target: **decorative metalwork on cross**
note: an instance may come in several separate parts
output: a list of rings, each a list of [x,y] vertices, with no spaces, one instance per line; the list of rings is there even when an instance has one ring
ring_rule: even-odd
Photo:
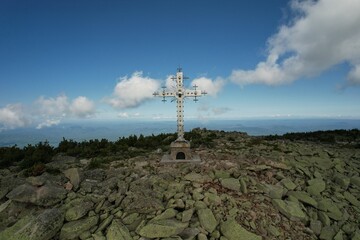
[[[177,104],[177,132],[178,136],[176,140],[170,144],[170,154],[165,154],[160,162],[165,163],[188,162],[196,163],[201,161],[200,157],[196,154],[192,154],[190,147],[190,143],[184,137],[184,99],[189,98],[193,98],[193,101],[197,102],[199,97],[203,96],[207,93],[198,89],[198,86],[195,85],[193,90],[185,89],[184,87],[183,80],[188,78],[184,76],[181,68],[178,68],[176,76],[171,77],[172,81],[176,84],[173,89],[167,89],[164,86],[162,91],[153,93],[154,96],[164,98],[161,100],[165,103],[167,98],[172,98],[171,102],[176,100]]]
[[[175,89],[166,89],[166,87],[163,87],[163,90],[159,92],[154,92],[153,95],[157,97],[163,97],[162,101],[165,102],[167,101],[166,98],[172,98],[172,102],[176,100],[177,104],[177,125],[178,141],[182,141],[186,139],[184,139],[184,99],[189,98],[193,98],[193,101],[197,102],[199,97],[207,94],[206,92],[198,89],[198,86],[194,85],[193,90],[185,89],[184,87],[183,80],[188,78],[183,76],[182,68],[178,68],[177,71],[176,76],[172,76],[171,78],[176,84]]]

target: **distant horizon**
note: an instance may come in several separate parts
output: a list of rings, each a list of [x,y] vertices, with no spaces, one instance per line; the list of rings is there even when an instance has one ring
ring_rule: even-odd
[[[32,127],[0,131],[0,147],[17,145],[21,147],[31,144],[36,144],[40,142],[48,141],[51,145],[56,146],[63,138],[78,141],[85,141],[93,139],[107,139],[110,141],[114,141],[121,137],[126,137],[130,135],[147,135],[165,133],[176,133],[176,121],[172,120],[155,120],[143,121],[139,120],[133,121],[121,120],[123,121],[94,121],[71,123],[62,123],[55,126],[39,129]],[[255,136],[281,134],[293,132],[307,132],[344,129],[342,130],[360,129],[360,119],[265,119],[251,120],[247,120],[209,120],[205,121],[195,120],[189,120],[185,121],[185,131],[189,131],[195,128],[205,128],[209,130],[219,130],[245,132],[249,135]]]

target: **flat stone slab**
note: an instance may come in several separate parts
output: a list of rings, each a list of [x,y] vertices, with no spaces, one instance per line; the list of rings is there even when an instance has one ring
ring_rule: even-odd
[[[192,154],[192,159],[185,160],[183,159],[178,159],[176,160],[172,159],[170,154],[165,154],[162,158],[160,162],[161,163],[201,163],[201,159],[199,155]]]

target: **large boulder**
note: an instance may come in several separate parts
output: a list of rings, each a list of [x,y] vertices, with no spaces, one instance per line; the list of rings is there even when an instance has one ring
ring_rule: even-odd
[[[78,237],[84,232],[88,230],[97,224],[99,220],[99,218],[96,214],[96,216],[92,216],[87,218],[75,221],[68,222],[62,226],[60,234],[60,239],[63,240],[73,239]]]
[[[6,229],[0,233],[0,239],[13,240],[45,240],[52,239],[60,229],[63,224],[64,216],[62,212],[56,208],[48,209],[44,211],[37,216],[32,215],[28,215],[20,220],[11,227]]]
[[[63,187],[53,184],[49,183],[40,187],[36,187],[28,184],[24,184],[17,187],[7,194],[7,198],[11,199],[11,200],[19,202],[30,203],[40,206],[50,206],[54,205],[62,200],[66,197],[67,191]]]
[[[174,219],[164,219],[166,220],[152,221],[146,225],[141,229],[140,229],[139,233],[142,237],[149,238],[164,238],[174,236],[180,234],[188,225],[188,223],[184,223],[176,220]]]
[[[224,222],[223,221],[220,226],[222,234],[229,240],[239,240],[243,239],[250,240],[260,240],[263,238],[262,237],[248,231],[240,225],[234,220],[228,220]]]

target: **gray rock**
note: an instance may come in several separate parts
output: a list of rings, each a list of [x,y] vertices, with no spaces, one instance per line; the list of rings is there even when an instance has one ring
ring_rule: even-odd
[[[184,179],[192,182],[203,183],[212,181],[211,180],[211,178],[207,175],[202,175],[197,173],[191,172],[193,173],[190,173],[184,176]]]
[[[322,227],[322,225],[321,221],[317,220],[314,220],[310,222],[310,228],[316,235],[320,235]]]
[[[291,191],[292,190],[293,190],[298,186],[294,184],[292,180],[288,178],[285,178],[280,181],[282,185],[286,188]]]
[[[314,207],[317,208],[318,204],[316,200],[309,196],[306,192],[300,191],[291,191],[286,194],[289,196],[294,197],[300,201],[301,202]]]
[[[220,228],[223,235],[229,240],[239,240],[243,239],[250,240],[260,240],[263,238],[262,237],[248,231],[240,225],[234,220],[228,220],[222,223],[221,222]]]
[[[322,223],[325,226],[329,226],[331,222],[330,219],[326,213],[322,211],[319,211],[318,214],[319,219]]]
[[[64,216],[62,212],[56,208],[48,209],[44,211],[37,216],[32,215],[28,215],[20,220],[11,227],[6,229],[0,233],[0,239],[13,240],[45,240],[52,239],[60,229],[62,225],[64,220]]]
[[[98,223],[99,219],[100,218],[96,215],[94,216],[79,220],[65,223],[61,229],[60,235],[60,239],[63,240],[73,239],[78,237],[84,232],[90,229]]]
[[[342,220],[343,216],[343,214],[340,210],[338,206],[332,200],[328,198],[325,198],[318,201],[318,207],[320,210],[327,211],[327,215],[331,218],[337,221]]]
[[[336,233],[333,227],[331,226],[325,226],[321,231],[321,233],[319,237],[320,239],[325,240],[332,240],[334,237]]]
[[[289,219],[293,221],[302,221],[306,219],[306,215],[305,214],[300,207],[298,203],[289,201],[285,201],[278,199],[274,199],[273,198],[272,203],[277,210],[284,215]]]
[[[116,219],[114,220],[113,220],[109,228],[108,228],[106,236],[107,240],[128,240],[132,239],[132,238],[129,231],[126,227],[126,226],[122,224],[120,220]]]
[[[358,201],[356,197],[349,192],[347,191],[345,191],[344,194],[345,199],[351,203],[353,205],[357,207],[360,207],[360,203],[359,199]]]
[[[285,190],[282,186],[272,185],[267,185],[267,186],[269,189],[269,196],[273,199],[281,199],[285,192]]]
[[[225,188],[235,191],[240,191],[240,183],[238,179],[232,178],[227,178],[225,179],[221,179],[221,185]]]
[[[351,177],[350,180],[351,184],[360,188],[360,177],[358,176],[353,176],[355,177]]]
[[[350,183],[350,178],[349,178],[346,176],[342,174],[339,174],[339,173],[334,176],[334,181],[340,186],[344,189],[346,190],[348,187]]]
[[[167,219],[165,220],[153,221],[149,223],[142,228],[140,229],[139,233],[142,237],[151,238],[164,238],[174,236],[180,234],[188,225],[188,223],[184,223],[173,219]]]
[[[200,223],[204,229],[210,233],[213,232],[218,224],[216,220],[212,211],[208,208],[204,209],[199,209],[197,212],[197,213]]]
[[[87,214],[93,207],[94,206],[93,202],[89,201],[82,201],[80,202],[79,202],[74,206],[68,209],[65,214],[65,217],[67,221],[72,221],[77,220],[81,218]]]
[[[240,178],[240,188],[242,189],[240,189],[242,193],[247,194],[248,193],[246,181],[242,178]]]
[[[186,229],[182,231],[179,235],[182,239],[187,240],[191,240],[195,239],[195,237],[201,232],[196,228],[186,228]]]
[[[324,191],[326,187],[326,183],[321,179],[313,179],[308,181],[309,186],[307,187],[307,191],[310,195],[315,196],[320,196],[322,191]]]
[[[77,168],[72,168],[68,169],[63,172],[65,176],[69,179],[74,188],[74,190],[77,190],[81,182],[81,179],[80,174],[81,176],[80,170]]]
[[[8,198],[14,201],[28,203],[32,203],[36,205],[43,206],[51,206],[59,202],[65,198],[67,191],[63,187],[49,183],[40,187],[35,187],[28,184],[24,184],[19,186],[7,194],[7,199]]]

